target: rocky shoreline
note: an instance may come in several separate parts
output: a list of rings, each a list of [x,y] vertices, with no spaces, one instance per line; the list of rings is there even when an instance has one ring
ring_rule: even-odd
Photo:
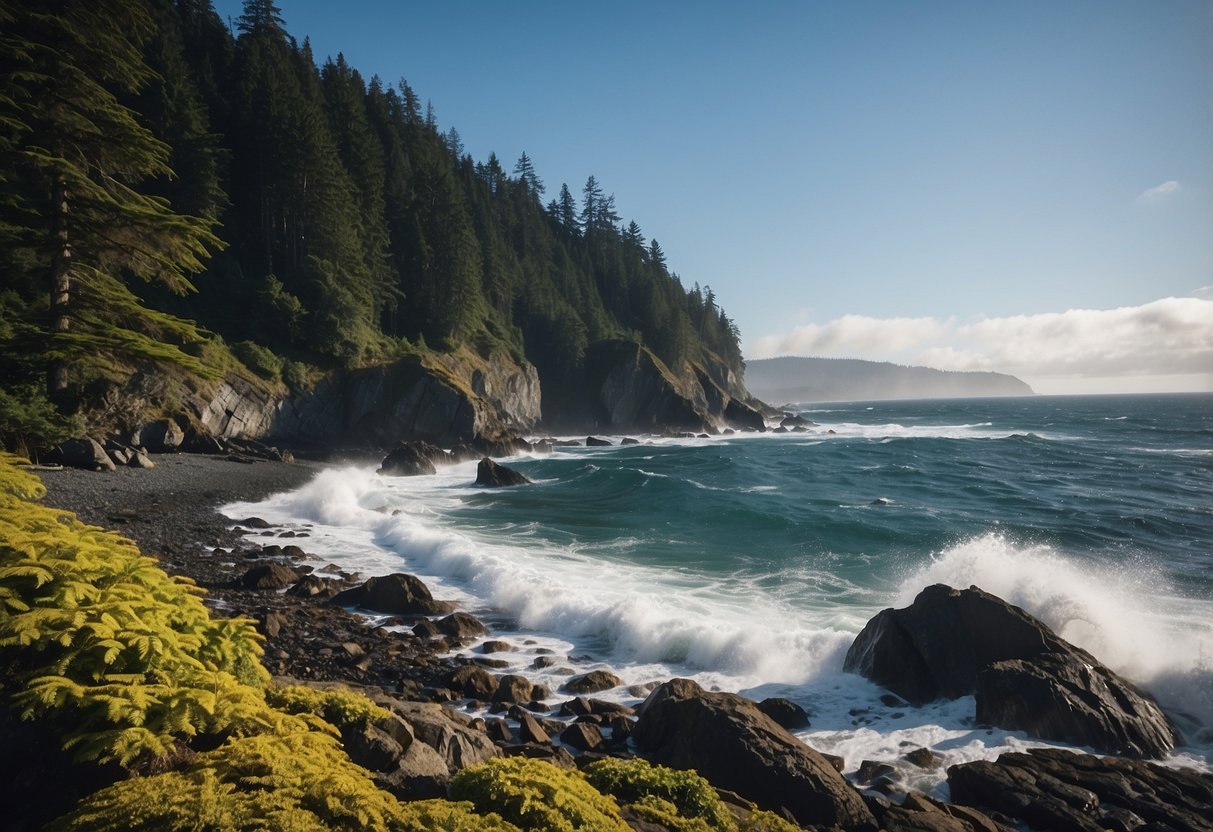
[[[454,771],[498,755],[521,755],[572,767],[606,755],[642,754],[668,766],[697,768],[741,815],[756,806],[777,811],[803,828],[942,830],[1048,829],[1213,830],[1213,777],[1136,760],[1052,750],[1003,755],[998,761],[955,765],[947,772],[953,803],[945,804],[906,790],[873,767],[846,781],[839,761],[817,753],[786,731],[797,717],[774,703],[756,704],[732,694],[709,693],[688,680],[670,681],[653,691],[633,690],[638,708],[593,698],[620,683],[616,677],[527,645],[508,645],[490,638],[485,624],[430,595],[427,588],[412,576],[352,576],[307,552],[307,530],[276,527],[252,517],[234,525],[214,509],[227,502],[252,500],[303,485],[323,467],[319,463],[236,462],[220,456],[158,455],[154,470],[121,469],[104,475],[70,469],[41,471],[49,505],[73,511],[84,521],[120,530],[172,573],[190,577],[208,590],[207,604],[222,614],[252,617],[266,637],[264,664],[276,675],[314,685],[346,685],[363,690],[398,716],[408,731],[374,728],[365,736],[344,738],[350,757],[375,772],[380,785],[404,799],[439,796]],[[558,662],[572,664],[569,682],[556,694],[507,669],[492,654],[506,648],[535,652],[536,668]],[[481,642],[471,658],[452,655],[452,648]],[[376,617],[352,614],[346,606],[375,610]],[[638,819],[634,829],[664,828]],[[464,712],[469,699],[480,718]]]

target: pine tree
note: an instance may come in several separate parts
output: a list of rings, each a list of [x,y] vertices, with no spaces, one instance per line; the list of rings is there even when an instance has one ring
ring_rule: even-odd
[[[531,160],[524,150],[515,164],[514,173],[536,199],[545,192],[545,188],[543,182],[538,176]]]
[[[0,14],[7,19],[0,40],[0,119],[4,131],[2,175],[10,188],[10,223],[21,229],[49,293],[48,390],[62,400],[71,380],[103,368],[114,356],[180,363],[201,371],[201,365],[178,348],[181,342],[200,338],[191,324],[145,308],[125,284],[127,277],[160,282],[179,293],[193,289],[187,275],[199,271],[210,250],[221,247],[208,221],[175,213],[166,199],[139,192],[140,185],[150,178],[171,176],[168,146],[154,136],[118,96],[134,96],[155,78],[141,52],[153,29],[145,4],[132,0],[63,0],[52,7],[4,2]]]

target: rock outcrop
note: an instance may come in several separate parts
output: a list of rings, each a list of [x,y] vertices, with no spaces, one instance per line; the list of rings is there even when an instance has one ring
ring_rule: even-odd
[[[498,464],[489,458],[484,456],[478,464],[475,484],[487,487],[506,487],[527,484],[531,482],[527,477],[515,470]]]
[[[386,455],[376,473],[386,476],[414,476],[436,474],[436,463],[448,460],[448,453],[426,441],[414,440],[401,443]]]
[[[995,761],[977,761],[948,768],[949,792],[954,803],[975,807],[1034,829],[1086,831],[1152,829],[1186,832],[1213,832],[1213,775],[1132,760],[1099,757],[1057,749],[1035,749],[1028,752],[1003,754]]]
[[[734,694],[707,692],[691,680],[676,679],[657,687],[643,704],[632,738],[655,762],[676,768],[694,769],[718,788],[730,790],[770,810],[786,809],[802,825],[838,826],[848,829],[876,828],[875,819],[859,795],[824,757],[788,733],[749,700]]]
[[[482,437],[493,442],[533,428],[540,416],[539,378],[533,366],[516,364],[505,355],[495,354],[486,360],[466,351],[453,355],[408,356],[390,364],[329,375],[311,393],[282,402],[270,434],[299,442],[391,445],[405,438],[420,439],[446,446]]]
[[[714,432],[730,425],[741,428],[763,429],[765,420],[737,377],[722,364],[711,363],[702,368],[685,363],[680,367],[669,366],[648,349],[631,341],[607,340],[592,344],[586,355],[587,398],[598,402],[600,409],[596,417],[603,428],[609,427],[619,432],[677,430]]]
[[[1084,744],[1106,752],[1139,757],[1161,757],[1175,745],[1175,730],[1156,703],[1087,653],[1065,641],[1025,611],[975,587],[963,591],[938,584],[924,589],[907,609],[884,609],[867,624],[847,653],[844,670],[861,674],[918,705],[935,699],[976,694],[978,720],[1042,737]]]
[[[453,604],[434,599],[426,585],[414,575],[395,573],[386,576],[369,578],[363,585],[343,591],[332,598],[332,603],[342,606],[350,606],[384,613],[410,615],[429,615],[450,612]]]

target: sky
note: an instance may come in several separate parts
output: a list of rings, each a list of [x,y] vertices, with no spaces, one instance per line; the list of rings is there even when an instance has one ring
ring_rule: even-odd
[[[747,359],[787,354],[861,358],[958,370],[1013,372],[1043,394],[1213,390],[1213,4],[1203,0],[1060,0],[797,2],[399,2],[395,0],[277,0],[288,29],[297,38],[310,37],[318,61],[341,52],[366,78],[403,79],[432,104],[441,129],[455,128],[477,161],[495,152],[508,170],[525,150],[553,197],[564,181],[577,198],[591,173],[615,199],[620,214],[660,244],[685,285],[709,285],[741,330]],[[240,0],[217,0],[220,16],[238,18]]]

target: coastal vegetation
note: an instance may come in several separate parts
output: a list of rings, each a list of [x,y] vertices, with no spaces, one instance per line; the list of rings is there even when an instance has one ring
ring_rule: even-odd
[[[353,762],[344,749],[342,730],[389,718],[388,712],[358,692],[275,685],[260,660],[262,638],[248,619],[215,617],[201,602],[201,591],[187,579],[170,576],[130,541],[39,503],[46,490],[18,457],[3,454],[0,467],[0,719],[33,721],[67,753],[110,781],[48,826],[54,830],[320,829],[419,831],[596,829],[625,831],[624,808],[676,831],[708,829],[783,832],[796,828],[770,813],[756,812],[740,827],[708,783],[693,772],[674,771],[639,760],[603,760],[578,773],[541,760],[497,759],[462,770],[452,781],[451,800],[402,801],[377,786],[370,772]]]
[[[534,161],[522,151],[512,167],[493,154],[479,162],[466,153],[455,127],[441,127],[433,109],[407,82],[364,77],[341,56],[315,56],[308,41],[293,38],[272,0],[250,0],[230,30],[206,0],[72,0],[52,6],[4,0],[0,4],[0,265],[6,277],[0,296],[0,438],[10,447],[45,444],[73,432],[64,414],[103,411],[106,397],[149,375],[176,372],[173,388],[235,372],[261,384],[303,389],[325,371],[362,367],[411,354],[467,348],[483,356],[499,351],[534,364],[548,390],[578,387],[592,343],[622,339],[646,346],[670,368],[721,367],[740,373],[739,334],[709,288],[685,288],[656,241],[618,215],[613,197],[592,174],[580,189],[563,185],[550,196]]]

